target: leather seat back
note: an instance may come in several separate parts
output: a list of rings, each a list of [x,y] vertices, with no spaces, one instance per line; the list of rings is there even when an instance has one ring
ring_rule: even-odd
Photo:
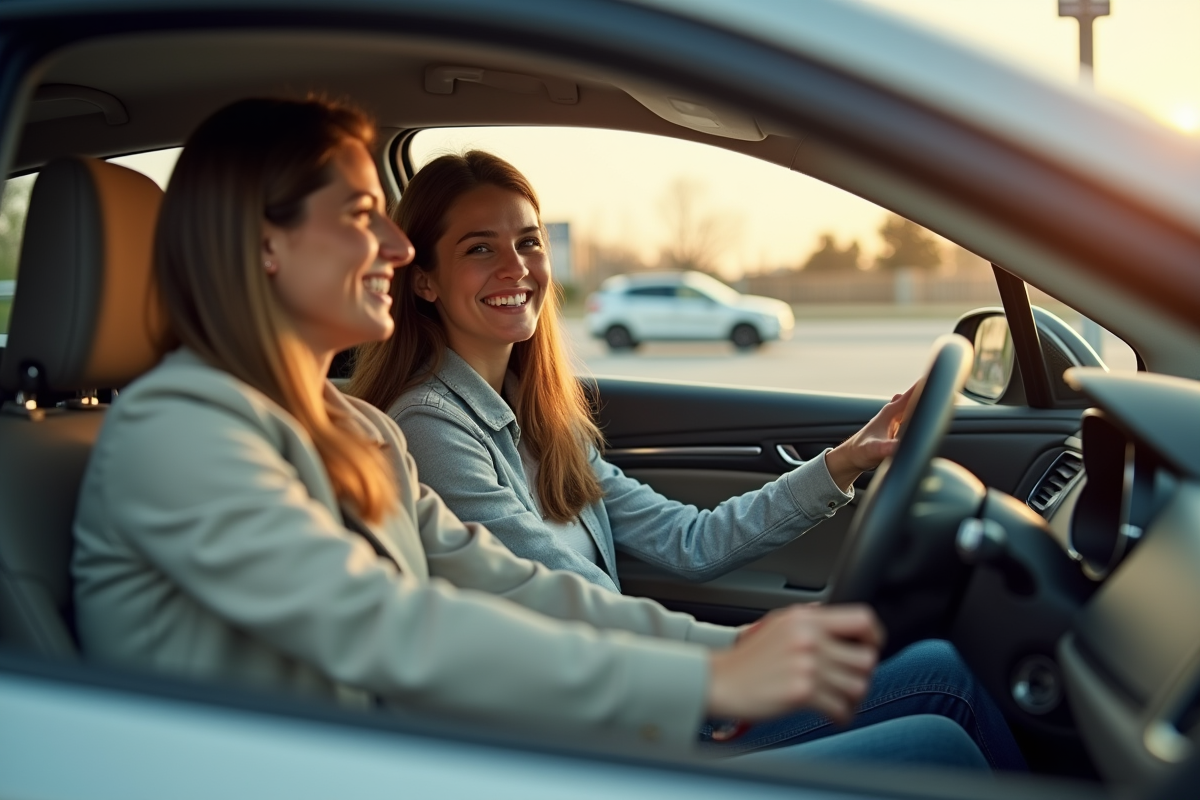
[[[149,178],[123,167],[92,159],[68,158],[49,163],[38,176],[30,201],[7,343],[0,365],[0,387],[6,399],[0,418],[0,643],[62,656],[78,653],[72,632],[70,564],[73,520],[80,481],[103,418],[104,406],[96,401],[95,389],[119,389],[155,364],[160,315],[151,286],[152,241],[162,192]]]

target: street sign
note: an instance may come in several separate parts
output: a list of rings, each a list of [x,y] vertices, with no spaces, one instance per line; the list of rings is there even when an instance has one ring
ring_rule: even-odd
[[[1059,0],[1058,7],[1058,15],[1062,17],[1079,17],[1088,16],[1095,17],[1111,15],[1110,0]]]
[[[566,222],[547,222],[545,226],[551,258],[553,280],[561,285],[571,284],[574,279],[572,241],[570,223]]]

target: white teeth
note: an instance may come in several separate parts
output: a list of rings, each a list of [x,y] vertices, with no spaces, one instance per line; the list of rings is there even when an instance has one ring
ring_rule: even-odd
[[[513,295],[486,298],[483,302],[494,307],[507,306],[523,306],[527,301],[528,294],[524,293]]]
[[[364,279],[364,284],[367,291],[374,294],[387,294],[390,289],[390,279],[380,276],[369,276]]]

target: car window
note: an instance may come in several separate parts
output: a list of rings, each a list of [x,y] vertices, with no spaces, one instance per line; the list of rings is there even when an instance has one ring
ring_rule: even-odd
[[[1069,305],[1033,287],[1029,287],[1029,291],[1031,303],[1053,313],[1077,331],[1092,347],[1111,371],[1129,372],[1138,371],[1138,361],[1137,354],[1131,346],[1115,334],[1089,319]]]
[[[107,159],[112,163],[118,164],[142,173],[156,182],[159,186],[165,190],[171,174],[183,148],[167,148],[162,150],[150,151]]]
[[[976,308],[1001,304],[991,267],[984,259],[877,205],[789,169],[716,147],[645,134],[572,128],[435,128],[419,132],[409,143],[409,162],[419,167],[438,155],[477,148],[497,153],[525,173],[540,196],[543,220],[563,230],[552,257],[567,300],[564,324],[580,373],[883,395],[903,390],[924,371],[935,338],[952,330],[959,316]],[[626,317],[637,309],[636,297],[706,295],[719,303],[669,320],[660,310],[654,321]],[[630,311],[618,310],[594,293],[611,276],[668,271],[675,286],[627,286],[623,294]],[[1091,332],[1097,350],[1113,369],[1136,369],[1133,351],[1113,334]],[[1064,304],[1031,288],[1031,298],[1083,331],[1084,319]],[[766,306],[762,297],[788,307],[792,316]]]
[[[642,287],[633,287],[626,290],[624,294],[629,297],[636,298],[652,298],[675,297],[677,293],[676,287],[662,286],[644,286]]]
[[[12,301],[15,290],[19,254],[29,199],[36,175],[24,175],[5,181],[0,199],[0,337],[6,337]]]
[[[19,255],[29,200],[38,173],[30,173],[5,180],[0,200],[0,346],[4,345],[7,335],[12,299],[16,290]],[[111,158],[110,162],[117,163],[145,174],[164,188],[180,152],[180,148],[167,149]]]
[[[554,271],[567,284],[565,326],[581,373],[700,381],[714,383],[888,395],[906,388],[924,370],[933,341],[968,310],[1000,303],[991,267],[983,260],[876,205],[783,167],[716,147],[662,137],[617,131],[519,127],[435,129],[418,132],[409,145],[409,162],[419,167],[440,154],[480,148],[504,157],[527,175],[540,196],[544,222],[560,223],[568,234],[558,245],[570,248],[570,271]],[[615,317],[601,322],[608,328],[588,327],[605,304],[589,297],[610,276],[659,271],[686,273],[678,294],[706,295],[718,302],[671,320],[659,319],[660,329],[634,330],[636,324]],[[615,326],[625,327],[637,346],[609,347],[604,334]],[[667,290],[645,286],[627,288],[628,305],[636,297]],[[761,296],[788,308],[788,313],[762,303]],[[733,344],[735,329],[748,346]],[[628,345],[618,334],[611,341]]]
[[[734,289],[709,275],[702,273],[697,273],[690,276],[694,287],[687,287],[688,291],[694,292],[698,295],[728,303],[737,302],[739,295]]]

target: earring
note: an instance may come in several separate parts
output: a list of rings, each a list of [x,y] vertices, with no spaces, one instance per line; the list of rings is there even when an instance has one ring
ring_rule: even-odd
[[[266,259],[263,263],[264,268],[269,275],[274,275],[277,271],[277,265],[271,259]]]

